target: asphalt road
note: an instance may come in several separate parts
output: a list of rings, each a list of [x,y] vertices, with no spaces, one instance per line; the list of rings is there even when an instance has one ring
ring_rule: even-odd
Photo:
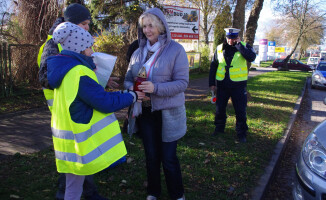
[[[305,139],[314,128],[317,125],[321,122],[326,119],[326,105],[323,104],[323,100],[326,96],[326,89],[311,89],[309,80],[307,85],[306,92],[302,100],[301,108],[300,109],[292,131],[291,135],[279,162],[278,167],[276,167],[275,174],[270,184],[269,188],[265,191],[265,195],[264,200],[287,200],[292,199],[292,189],[294,185],[295,177],[295,164],[299,156],[303,144]]]

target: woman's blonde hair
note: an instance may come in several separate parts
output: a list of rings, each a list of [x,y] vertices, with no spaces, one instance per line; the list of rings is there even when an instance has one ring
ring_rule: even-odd
[[[157,16],[150,13],[144,13],[139,17],[139,21],[138,21],[141,28],[143,28],[143,19],[145,18],[149,18],[151,21],[153,26],[157,28],[158,28],[158,29],[160,33],[161,34],[165,32],[165,25],[164,27],[163,23]]]

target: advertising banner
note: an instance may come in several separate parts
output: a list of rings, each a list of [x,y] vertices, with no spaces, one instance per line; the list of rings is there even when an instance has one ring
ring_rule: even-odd
[[[268,44],[268,55],[270,59],[274,59],[275,53],[275,48],[276,42],[274,41],[269,41]]]
[[[200,10],[195,8],[189,8],[174,6],[169,5],[165,5],[163,6],[164,10],[164,13],[173,39],[194,39],[198,40],[199,38],[199,30],[200,14]]]
[[[267,45],[268,41],[267,39],[260,39],[259,41],[259,45]]]
[[[189,65],[189,69],[195,69],[200,67],[200,63],[201,53],[197,52],[192,52],[194,53],[190,52],[192,53],[187,52],[187,54]]]
[[[276,42],[274,41],[269,41],[268,44],[268,46],[276,46]]]
[[[275,52],[279,53],[284,52],[285,52],[285,48],[283,47],[275,47]]]
[[[268,48],[267,43],[268,45],[268,40],[266,39],[260,39],[259,42],[259,53],[260,61],[266,61],[267,59],[267,54]]]

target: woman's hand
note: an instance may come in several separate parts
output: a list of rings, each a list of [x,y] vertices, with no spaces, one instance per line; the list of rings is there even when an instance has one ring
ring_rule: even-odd
[[[154,91],[154,84],[150,81],[145,81],[141,83],[138,87],[142,92],[147,93],[153,93]]]

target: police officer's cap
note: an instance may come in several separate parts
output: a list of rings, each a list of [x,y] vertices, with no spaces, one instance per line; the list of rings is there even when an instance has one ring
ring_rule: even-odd
[[[226,37],[230,39],[234,39],[237,38],[239,33],[240,29],[232,28],[226,28],[224,29],[226,32]]]

